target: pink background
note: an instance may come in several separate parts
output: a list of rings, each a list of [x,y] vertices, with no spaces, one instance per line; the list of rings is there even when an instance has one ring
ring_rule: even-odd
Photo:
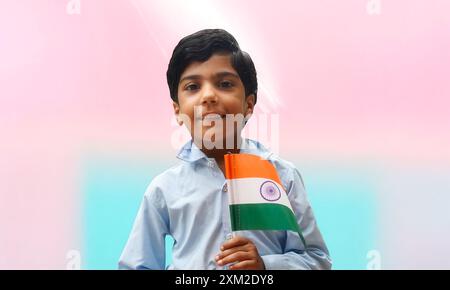
[[[89,152],[136,158],[163,158],[175,162],[171,139],[177,127],[172,124],[172,110],[165,75],[172,49],[181,37],[204,28],[224,28],[235,36],[244,50],[250,53],[257,67],[260,89],[258,107],[259,113],[279,114],[279,152],[281,156],[294,161],[301,171],[301,164],[315,164],[318,175],[322,166],[338,173],[346,169],[332,164],[346,164],[376,172],[373,185],[377,247],[381,254],[384,268],[450,268],[450,214],[450,16],[450,1],[382,0],[380,14],[372,15],[366,10],[367,0],[326,1],[143,1],[81,0],[80,14],[67,14],[67,0],[4,0],[0,6],[0,268],[66,268],[66,253],[72,249],[79,249],[83,257],[83,192],[81,159]],[[304,174],[305,182],[317,173],[313,170]]]

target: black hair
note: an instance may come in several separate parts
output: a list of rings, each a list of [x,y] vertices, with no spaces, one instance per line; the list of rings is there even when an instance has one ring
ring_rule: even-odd
[[[245,97],[249,96],[250,94],[254,94],[256,104],[257,88],[257,79],[255,66],[249,54],[241,50],[237,41],[230,33],[222,29],[204,29],[182,38],[174,49],[173,53],[168,66],[167,75],[167,80],[171,97],[174,102],[178,103],[178,87],[181,75],[190,63],[196,61],[205,62],[215,53],[229,53],[232,67],[236,70],[245,88]]]

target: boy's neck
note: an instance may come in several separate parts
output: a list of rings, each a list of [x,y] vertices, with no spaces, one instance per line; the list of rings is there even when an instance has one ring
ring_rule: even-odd
[[[223,173],[225,172],[224,159],[224,155],[230,153],[235,154],[239,154],[242,143],[242,139],[238,138],[234,143],[235,144],[234,148],[226,149],[219,149],[215,148],[211,149],[207,149],[202,146],[203,147],[200,147],[202,152],[209,158],[214,158],[219,167],[222,171]]]
[[[224,175],[225,175],[225,170],[224,155],[230,153],[236,154],[239,153],[240,149],[234,148],[236,149],[214,149],[212,150],[202,149],[202,152],[209,158],[213,158],[215,159],[218,166],[221,170]]]
[[[224,159],[224,155],[229,153],[236,154],[240,152],[240,149],[235,148],[233,149],[211,149],[213,150],[201,149],[201,151],[209,158],[213,158],[217,160],[215,161],[219,161],[219,159],[223,160]]]

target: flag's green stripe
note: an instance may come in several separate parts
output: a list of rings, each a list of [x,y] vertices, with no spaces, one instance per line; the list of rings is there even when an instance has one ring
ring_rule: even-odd
[[[254,204],[234,204],[230,205],[231,226],[233,231],[244,230],[290,230],[299,233],[303,243],[305,242],[292,210],[285,206],[280,204],[270,203],[258,203]]]

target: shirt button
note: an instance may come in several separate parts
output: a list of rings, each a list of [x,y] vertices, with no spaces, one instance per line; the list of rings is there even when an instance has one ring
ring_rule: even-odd
[[[227,192],[227,185],[226,183],[223,187],[223,191],[226,192]]]

